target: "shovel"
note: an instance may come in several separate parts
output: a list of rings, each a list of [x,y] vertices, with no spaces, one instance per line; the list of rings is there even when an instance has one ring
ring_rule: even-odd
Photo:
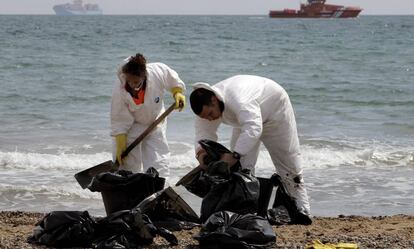
[[[111,160],[107,161],[95,166],[77,173],[74,176],[83,189],[87,188],[91,181],[94,176],[100,173],[105,172],[112,172],[116,170],[119,166],[118,160],[115,161],[115,163]],[[125,158],[134,147],[140,143],[148,134],[174,110],[175,104],[172,104],[169,108],[150,125],[134,142],[130,144],[122,154],[120,158]]]
[[[200,174],[199,173],[204,169],[201,166],[201,164],[193,169],[180,179],[175,185],[176,186],[185,185],[191,183],[196,176]]]
[[[209,161],[215,161],[219,160],[222,154],[226,153],[230,153],[232,152],[222,145],[216,142],[210,140],[204,139],[199,141],[198,142],[203,149],[207,152],[208,156],[209,159],[204,159],[204,165],[208,165]],[[193,181],[195,177],[199,175],[199,174],[203,169],[204,168],[200,165],[193,169],[184,176],[177,182],[175,186],[186,185],[187,185]]]

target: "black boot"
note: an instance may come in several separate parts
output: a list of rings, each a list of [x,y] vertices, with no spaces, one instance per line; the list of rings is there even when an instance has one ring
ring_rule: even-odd
[[[283,184],[279,175],[275,174],[271,176],[271,180],[276,187],[277,185],[277,189],[273,205],[271,210],[269,210],[269,219],[270,223],[274,225],[289,224],[295,224],[308,225],[312,224],[312,221],[308,214],[305,213],[305,211],[299,210],[293,198],[289,196]]]

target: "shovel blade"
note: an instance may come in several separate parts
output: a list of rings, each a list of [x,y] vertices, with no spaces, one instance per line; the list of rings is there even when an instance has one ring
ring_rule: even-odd
[[[107,161],[77,173],[74,176],[80,185],[83,189],[87,188],[94,176],[100,173],[106,172],[110,172],[114,167],[113,162],[110,160]]]
[[[194,179],[194,177],[198,175],[202,170],[202,169],[200,165],[193,169],[184,176],[177,182],[175,186],[178,186],[188,184]]]

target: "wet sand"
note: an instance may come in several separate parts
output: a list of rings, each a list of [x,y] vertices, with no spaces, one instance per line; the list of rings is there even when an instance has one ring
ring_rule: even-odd
[[[304,248],[306,244],[313,240],[318,239],[323,242],[335,243],[340,242],[357,243],[358,248],[388,248],[386,249],[414,248],[414,216],[410,215],[396,215],[392,216],[367,217],[357,216],[319,217],[314,217],[312,225],[308,226],[295,225],[281,226],[274,226],[273,228],[277,236],[277,243],[271,248],[279,248],[294,249]],[[44,214],[38,213],[18,212],[12,212],[4,211],[0,213],[0,248],[46,248],[42,246],[31,245],[26,242],[27,237],[32,234],[34,224],[42,218]],[[199,228],[196,228],[188,231],[174,232],[179,240],[179,246],[170,247],[166,241],[161,238],[156,238],[153,245],[144,248],[197,248],[198,242],[191,237],[198,234]]]

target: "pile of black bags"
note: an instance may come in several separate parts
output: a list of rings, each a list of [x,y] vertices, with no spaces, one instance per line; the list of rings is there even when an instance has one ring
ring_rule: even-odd
[[[204,222],[199,235],[195,237],[200,243],[201,248],[267,248],[276,242],[276,236],[270,224],[266,218],[257,215],[259,197],[260,193],[260,184],[258,179],[250,173],[250,171],[242,168],[239,162],[229,169],[228,164],[220,160],[223,153],[231,153],[229,150],[220,144],[209,140],[200,140],[199,144],[207,153],[204,163],[207,165],[207,169],[196,174],[191,180],[187,181],[183,184],[186,189],[200,197],[203,198],[201,206],[200,219]]]
[[[271,225],[290,224],[312,224],[310,218],[297,210],[294,200],[288,195],[278,175],[274,174],[271,178],[258,178],[251,174],[249,170],[243,169],[239,162],[231,168],[224,162],[219,160],[224,153],[231,153],[228,149],[218,143],[208,140],[200,140],[199,144],[208,154],[205,158],[206,170],[195,171],[189,175],[183,183],[184,187],[192,193],[202,198],[200,218],[192,209],[171,187],[164,189],[165,179],[158,176],[158,172],[151,168],[145,173],[132,174],[126,171],[119,171],[115,173],[102,173],[94,177],[88,188],[92,191],[97,191],[102,193],[106,211],[108,216],[100,219],[91,217],[87,211],[81,212],[77,211],[53,212],[46,215],[36,226],[28,241],[33,243],[56,247],[130,248],[151,244],[155,236],[160,236],[164,238],[172,245],[178,245],[178,240],[170,230],[191,229],[203,222],[200,233],[194,237],[200,244],[201,248],[270,248],[276,241],[276,236]],[[267,209],[272,191],[274,187],[278,187],[272,209]]]
[[[95,220],[91,217],[87,211],[82,212],[78,211],[55,211],[48,214],[40,221],[36,225],[33,232],[33,235],[28,238],[28,242],[56,247],[90,247],[94,238],[95,230],[97,224]]]
[[[44,245],[54,247],[82,247],[105,248],[135,248],[139,246],[151,244],[155,236],[159,235],[164,238],[172,245],[177,245],[178,239],[167,229],[171,227],[175,230],[190,229],[199,224],[199,217],[171,187],[163,190],[165,179],[158,177],[158,172],[151,168],[145,173],[132,174],[131,172],[123,171],[102,173],[95,176],[88,188],[93,191],[100,191],[109,198],[104,199],[105,208],[108,216],[104,218],[92,218],[87,211],[55,211],[48,214],[36,224],[33,233],[28,239],[29,243]],[[158,223],[151,222],[154,218]],[[115,196],[119,193],[118,198]]]
[[[29,243],[39,244],[54,247],[90,247],[103,249],[104,248],[133,248],[138,246],[151,244],[155,236],[159,235],[163,237],[172,245],[177,245],[179,240],[170,232],[163,228],[158,228],[152,224],[151,220],[138,209],[133,209],[116,212],[102,219],[96,219],[91,217],[87,211],[82,212],[76,211],[55,211],[48,214],[40,221],[37,223],[32,236],[27,239]]]
[[[246,169],[242,169],[239,162],[230,169],[225,162],[220,161],[222,153],[232,153],[226,148],[220,144],[210,140],[200,140],[199,143],[203,149],[208,153],[204,160],[208,168],[204,171],[200,171],[191,181],[184,184],[185,188],[203,199],[200,214],[200,219],[204,221],[217,211],[229,211],[241,214],[254,213],[257,211],[260,187],[258,179],[254,176]]]
[[[260,216],[268,218],[270,224],[274,225],[295,224],[310,225],[312,221],[310,217],[300,212],[297,207],[294,200],[287,192],[283,184],[279,175],[274,174],[269,178],[254,177],[248,170],[242,168],[239,162],[230,169],[228,169],[227,164],[219,160],[223,154],[232,152],[219,143],[209,140],[200,140],[199,144],[208,153],[204,163],[207,165],[207,169],[196,174],[189,180],[187,179],[183,184],[187,190],[202,198],[201,216],[201,220],[204,221],[213,213],[219,211],[230,211],[240,214],[255,213]],[[274,188],[276,188],[275,198],[271,209],[268,209],[269,202]]]

